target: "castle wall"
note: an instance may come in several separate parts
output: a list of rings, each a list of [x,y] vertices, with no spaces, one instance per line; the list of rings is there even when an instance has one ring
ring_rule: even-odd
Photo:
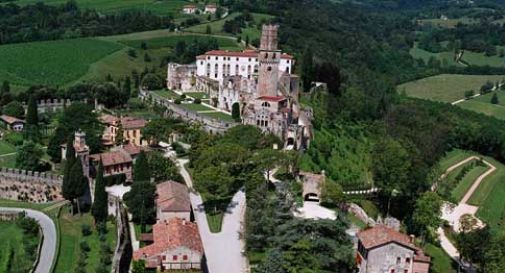
[[[63,178],[62,176],[45,173],[35,172],[16,169],[4,168],[0,168],[0,199],[5,199],[23,201],[37,203],[42,203],[54,201],[63,200],[61,193],[61,189]]]

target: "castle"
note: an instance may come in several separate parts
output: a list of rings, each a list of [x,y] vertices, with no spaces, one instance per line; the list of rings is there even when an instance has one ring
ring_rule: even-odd
[[[206,92],[211,99],[211,105],[225,111],[231,112],[234,107],[239,109],[243,124],[254,125],[281,138],[284,142],[284,149],[304,149],[308,146],[312,137],[312,113],[311,109],[301,107],[299,103],[299,78],[292,73],[295,58],[278,50],[278,25],[263,25],[261,41],[259,50],[246,50],[237,52],[218,50],[209,51],[202,55],[196,57],[196,64],[184,65],[173,63],[168,64],[167,79],[167,88],[180,92]]]

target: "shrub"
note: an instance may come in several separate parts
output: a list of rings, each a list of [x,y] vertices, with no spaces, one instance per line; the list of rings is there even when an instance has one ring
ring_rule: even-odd
[[[81,225],[81,229],[82,235],[86,237],[92,234],[91,226],[86,224],[82,224],[84,225]]]
[[[201,104],[202,103],[201,99],[197,98],[192,102],[195,104]]]
[[[175,99],[174,102],[176,104],[181,104],[181,99]]]
[[[88,243],[86,242],[88,241],[84,241],[84,240],[80,242],[80,249],[85,252],[89,252],[91,249]]]

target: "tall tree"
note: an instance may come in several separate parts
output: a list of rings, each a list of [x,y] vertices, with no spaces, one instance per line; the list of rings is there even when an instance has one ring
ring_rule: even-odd
[[[148,159],[144,151],[141,151],[135,162],[134,168],[133,171],[133,179],[135,182],[146,181],[150,181],[151,176]]]
[[[72,202],[76,202],[79,213],[80,211],[80,203],[79,198],[85,194],[88,183],[88,179],[84,176],[83,171],[81,159],[77,158],[76,159],[70,170],[68,182],[70,186],[70,194],[69,198]]]
[[[302,60],[302,66],[301,77],[303,89],[307,93],[310,89],[315,76],[314,70],[315,70],[314,66],[314,62],[313,60],[314,58],[312,50],[310,46],[308,47],[307,47],[303,53]]]
[[[94,193],[94,200],[92,208],[92,213],[95,219],[95,223],[100,223],[106,221],[108,214],[108,198],[107,194],[105,190],[105,183],[103,175],[104,170],[103,169],[103,165],[101,160],[98,167],[97,175],[95,180]]]
[[[417,200],[415,205],[415,209],[413,213],[413,223],[417,232],[421,234],[422,237],[432,241],[436,239],[436,230],[442,223],[441,217],[441,213],[442,199],[434,192],[429,191],[425,193]]]
[[[124,197],[125,202],[133,216],[133,222],[141,224],[142,231],[145,232],[145,225],[151,223],[155,220],[156,212],[155,199],[156,191],[156,187],[154,184],[147,181],[136,181],[132,186],[130,192],[126,193]]]
[[[64,198],[68,200],[72,200],[73,199],[72,190],[72,186],[70,182],[70,171],[72,167],[76,160],[75,154],[75,150],[73,146],[73,140],[74,139],[70,138],[67,141],[66,146],[66,150],[64,166],[64,171],[62,187],[62,194]]]
[[[124,132],[123,127],[121,121],[118,126],[118,128],[116,132],[115,143],[115,145],[119,146],[124,144],[125,140],[124,139]]]
[[[20,147],[18,152],[16,156],[16,168],[33,171],[39,171],[40,169],[42,156],[44,155],[44,152],[40,146],[35,143],[31,141],[27,141]]]
[[[40,137],[38,124],[39,122],[37,102],[36,101],[35,96],[31,95],[28,101],[26,119],[25,138],[28,139],[35,141],[40,140]]]

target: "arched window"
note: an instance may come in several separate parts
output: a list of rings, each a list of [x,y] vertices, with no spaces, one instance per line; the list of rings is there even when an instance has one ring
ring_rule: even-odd
[[[262,107],[270,107],[270,104],[267,102],[263,102],[262,105]]]
[[[267,69],[267,71],[272,71],[272,67],[270,65]]]

